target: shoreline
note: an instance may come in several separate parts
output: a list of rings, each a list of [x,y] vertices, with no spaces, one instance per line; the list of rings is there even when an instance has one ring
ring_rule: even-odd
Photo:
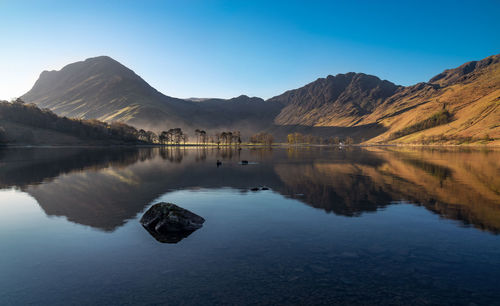
[[[34,145],[24,144],[12,144],[0,145],[0,149],[5,148],[7,149],[12,148],[121,148],[160,148],[164,147],[181,148],[232,148],[236,149],[241,148],[275,148],[279,147],[294,148],[319,147],[339,148],[360,147],[404,147],[423,148],[427,147],[431,148],[438,147],[467,148],[500,148],[500,144],[419,144],[363,144],[341,145],[306,144],[295,144],[277,143],[272,145],[254,144],[242,144],[237,146],[231,145],[201,144],[118,144],[106,144],[94,145],[88,144],[68,145],[46,144],[38,144]]]

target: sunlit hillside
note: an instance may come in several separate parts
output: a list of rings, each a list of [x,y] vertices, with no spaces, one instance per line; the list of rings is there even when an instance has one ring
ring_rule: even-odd
[[[500,145],[500,55],[496,55],[478,62],[467,63],[457,68],[444,72],[447,78],[439,79],[440,75],[430,80],[430,84],[415,85],[422,89],[409,92],[384,105],[362,122],[378,122],[389,129],[381,135],[370,140],[371,143],[382,142],[390,140],[394,143],[407,143],[427,141],[456,143],[473,142],[494,138],[496,143]],[[452,115],[451,122],[431,128],[416,132],[400,138],[391,140],[391,135],[396,132],[423,120],[444,109],[448,110]]]

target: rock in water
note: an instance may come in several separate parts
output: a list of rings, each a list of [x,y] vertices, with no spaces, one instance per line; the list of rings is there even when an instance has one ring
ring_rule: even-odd
[[[172,243],[176,243],[190,235],[194,231],[202,227],[205,220],[202,217],[195,214],[190,211],[171,203],[160,202],[154,205],[144,214],[140,221],[141,223],[155,239],[161,242]]]

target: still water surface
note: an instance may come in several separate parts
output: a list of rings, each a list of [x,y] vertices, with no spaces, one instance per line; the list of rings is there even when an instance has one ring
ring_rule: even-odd
[[[2,149],[0,155],[0,305],[36,304],[175,304],[189,305],[212,304],[347,304],[424,305],[429,304],[492,305],[500,302],[500,151],[477,150],[372,148],[344,150],[326,148],[217,150],[196,148],[146,149]],[[137,221],[151,205],[160,201],[173,202],[206,218],[203,227],[175,244],[159,243]],[[271,190],[251,191],[256,186],[267,186]],[[239,165],[240,160],[254,162],[249,165]],[[224,161],[221,167],[216,166],[216,159]]]

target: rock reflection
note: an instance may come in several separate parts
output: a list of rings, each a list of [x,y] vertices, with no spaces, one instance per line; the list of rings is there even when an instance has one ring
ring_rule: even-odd
[[[146,228],[146,229],[151,236],[155,238],[158,242],[171,244],[175,244],[186,238],[191,235],[194,231],[175,232],[167,233],[159,233]]]
[[[189,188],[212,188],[229,187],[244,190],[254,186],[268,186],[285,196],[294,198],[310,206],[340,215],[356,216],[405,201],[423,206],[445,218],[461,221],[463,225],[470,225],[496,234],[500,233],[500,151],[415,149],[409,148],[352,148],[348,150],[329,148],[246,149],[236,150],[229,148],[190,148],[172,147],[168,148],[72,149],[5,149],[0,152],[0,188],[16,187],[32,195],[47,215],[65,216],[70,221],[111,232],[139,214],[155,199],[168,191]],[[246,166],[238,165],[240,160],[255,161],[259,163]],[[215,167],[217,159],[223,162],[220,168]]]

